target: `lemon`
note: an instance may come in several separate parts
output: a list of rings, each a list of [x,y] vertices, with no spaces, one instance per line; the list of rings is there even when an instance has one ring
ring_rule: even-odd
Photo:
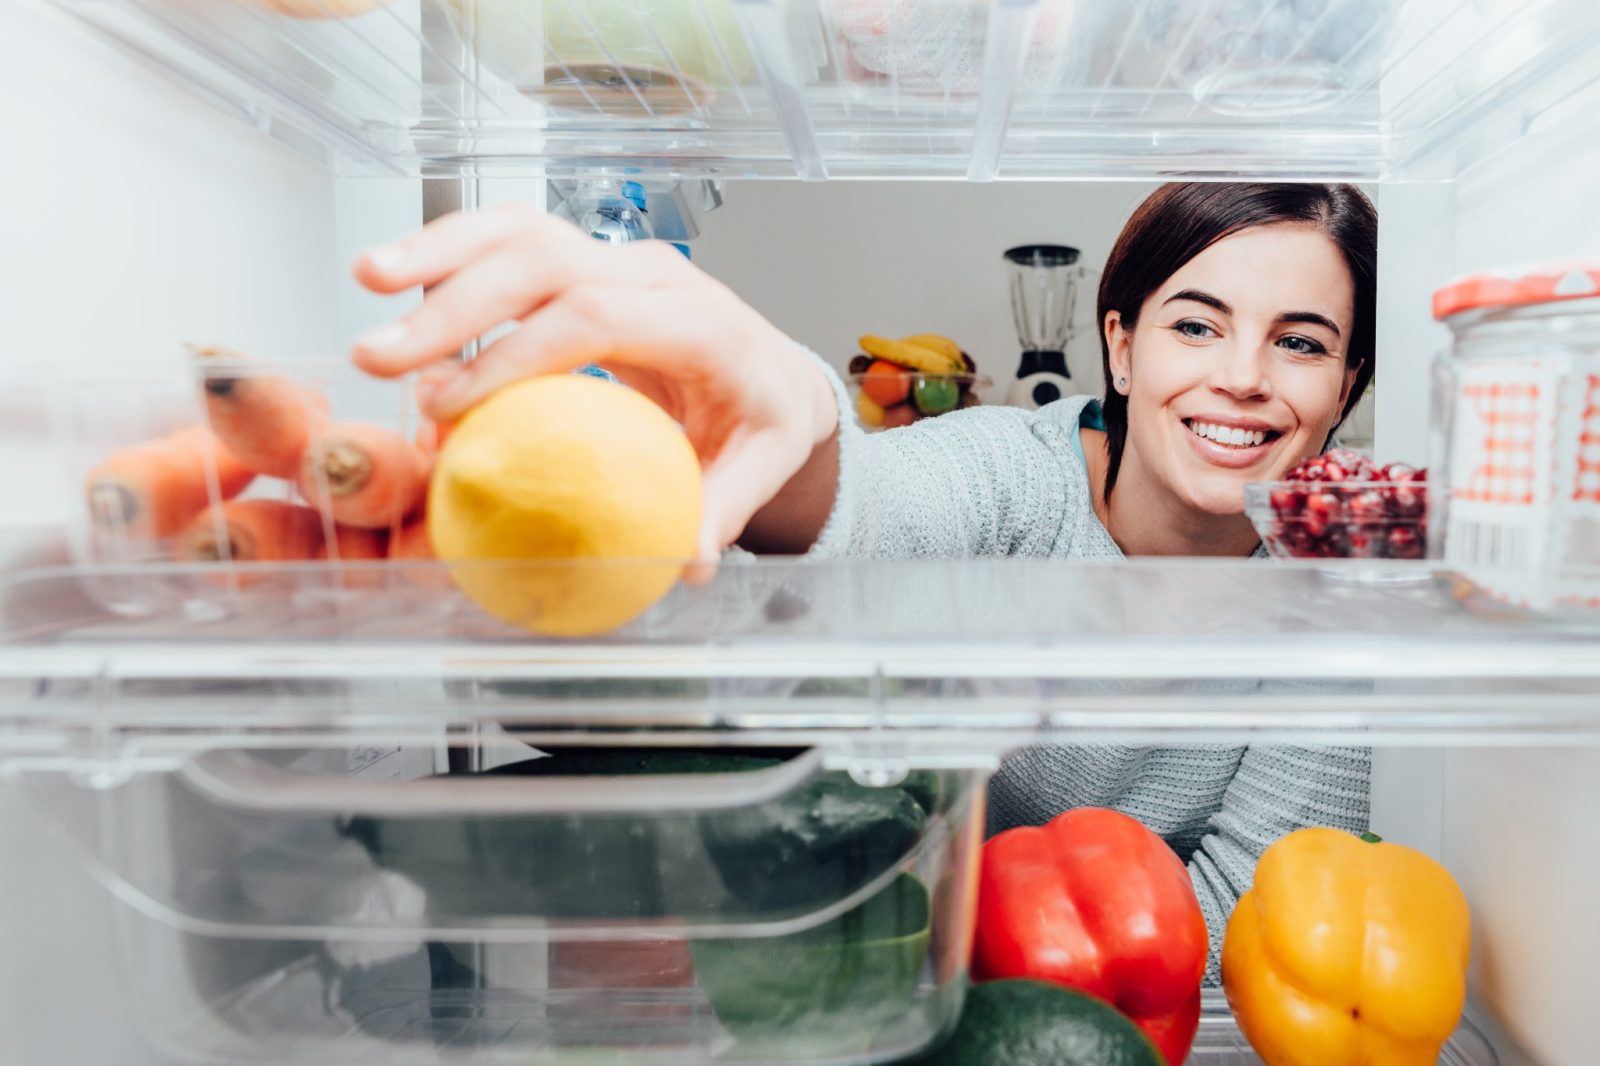
[[[513,559],[521,564],[450,566],[455,584],[488,613],[546,636],[585,636],[607,631],[632,620],[668,592],[695,551],[701,515],[702,486],[699,459],[678,425],[656,404],[624,386],[587,376],[559,375],[526,380],[497,391],[457,423],[439,454],[428,495],[428,534],[438,558],[454,564]]]

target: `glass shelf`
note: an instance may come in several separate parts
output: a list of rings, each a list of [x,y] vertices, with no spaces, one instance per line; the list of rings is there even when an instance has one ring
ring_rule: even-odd
[[[619,730],[742,743],[833,746],[845,763],[885,743],[896,750],[997,753],[1049,734],[1103,742],[1551,743],[1600,741],[1600,661],[1593,629],[1526,616],[1486,615],[1459,576],[1418,564],[1385,564],[1384,583],[1371,583],[1361,565],[1139,561],[1104,564],[1008,560],[817,563],[767,560],[729,563],[707,587],[680,587],[638,620],[604,638],[541,639],[487,617],[450,588],[438,564],[272,565],[249,586],[229,591],[214,568],[161,565],[41,570],[10,575],[0,593],[5,629],[0,654],[0,753],[76,753],[89,736],[119,759],[126,739],[160,733],[181,746],[248,731],[314,733],[368,728],[389,735],[488,721],[532,735]],[[115,614],[93,604],[111,588],[144,596],[140,615]],[[342,587],[364,565],[372,574]]]
[[[1579,104],[1600,78],[1600,7],[1584,0],[1107,0],[318,0],[55,0],[272,132],[349,173],[443,176],[554,176],[630,168],[659,177],[1135,178],[1196,176],[1381,180],[1449,175]]]

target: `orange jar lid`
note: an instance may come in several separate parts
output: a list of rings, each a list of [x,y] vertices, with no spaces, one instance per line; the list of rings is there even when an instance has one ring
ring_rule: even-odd
[[[1600,296],[1600,261],[1574,261],[1547,262],[1475,273],[1453,281],[1436,291],[1433,297],[1433,316],[1441,321],[1466,312],[1519,307]]]

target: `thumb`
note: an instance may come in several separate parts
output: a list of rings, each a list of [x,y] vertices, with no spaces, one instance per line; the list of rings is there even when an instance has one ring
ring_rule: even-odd
[[[736,434],[704,468],[702,516],[697,559],[686,572],[685,579],[694,584],[703,583],[713,577],[723,549],[738,539],[752,518],[800,468],[804,459],[775,429],[746,434]]]

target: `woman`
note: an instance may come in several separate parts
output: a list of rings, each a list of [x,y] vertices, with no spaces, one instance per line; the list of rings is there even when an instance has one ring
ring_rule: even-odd
[[[1245,556],[1260,553],[1259,540],[1243,511],[1243,484],[1278,478],[1302,459],[1323,450],[1370,382],[1374,368],[1376,215],[1367,199],[1350,185],[1170,184],[1155,192],[1129,220],[1104,269],[1097,308],[1107,389],[1101,402],[1073,396],[1036,411],[981,407],[871,437],[860,432],[841,382],[831,370],[666,246],[605,246],[533,211],[509,208],[441,220],[405,241],[369,252],[355,266],[359,279],[380,293],[436,285],[413,313],[357,341],[355,360],[372,373],[394,375],[432,365],[422,387],[425,412],[449,420],[508,381],[600,361],[680,420],[706,466],[700,577],[732,543],[757,552],[889,557],[1001,555],[1083,558],[1129,555]],[[1369,759],[1363,749],[1294,747],[1032,748],[1007,761],[990,790],[996,828],[1044,821],[1067,807],[1090,804],[1121,808],[1163,835],[1188,862],[1212,935],[1212,982],[1224,923],[1267,844],[1307,823],[1365,829]],[[516,324],[468,365],[441,364],[467,341],[510,320]]]

